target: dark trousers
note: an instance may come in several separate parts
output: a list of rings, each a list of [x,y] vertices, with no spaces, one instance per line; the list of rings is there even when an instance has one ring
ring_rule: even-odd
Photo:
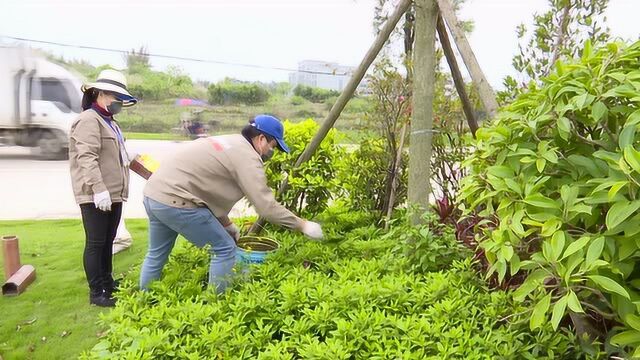
[[[112,247],[122,212],[122,202],[111,204],[111,211],[104,212],[96,208],[93,203],[81,204],[80,206],[86,238],[83,260],[85,273],[90,289],[92,293],[98,293],[105,289],[110,289],[113,287],[112,266]]]

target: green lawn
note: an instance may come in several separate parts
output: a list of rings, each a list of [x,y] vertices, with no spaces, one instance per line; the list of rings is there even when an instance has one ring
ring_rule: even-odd
[[[37,280],[22,294],[16,297],[0,297],[0,358],[8,359],[74,359],[84,350],[90,349],[98,340],[103,330],[96,325],[99,314],[106,310],[88,305],[88,290],[82,265],[82,256],[84,244],[84,234],[80,220],[61,220],[57,221],[0,221],[0,235],[17,235],[20,239],[20,247],[22,264],[30,264],[36,266]],[[141,263],[147,247],[147,220],[127,220],[127,227],[134,239],[132,247],[114,257],[114,272],[118,275],[131,272],[133,268]],[[0,269],[3,269],[3,259],[0,257]]]
[[[235,105],[213,106],[204,110],[202,117],[203,123],[211,125],[211,134],[238,132],[254,115],[262,113],[271,113],[285,119],[295,122],[303,121],[308,118],[312,118],[319,122],[323,121],[329,111],[329,107],[325,104],[317,104],[308,102],[298,105],[291,104],[287,98],[275,97],[264,104],[256,105]],[[125,133],[145,133],[162,134],[162,136],[174,136],[171,129],[179,127],[181,115],[195,109],[191,107],[178,107],[173,104],[173,100],[163,101],[146,101],[125,110],[116,117]],[[358,104],[364,100],[356,99],[353,106],[347,106],[336,123],[336,128],[342,131],[347,130],[357,130],[361,128],[364,115]]]
[[[189,140],[185,137],[177,134],[167,133],[149,133],[129,132],[125,132],[125,136],[127,139],[144,140],[169,140],[182,141]]]

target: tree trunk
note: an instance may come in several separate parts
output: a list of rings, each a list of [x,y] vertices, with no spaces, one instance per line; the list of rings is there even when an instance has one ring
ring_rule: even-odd
[[[413,67],[414,71],[413,109],[411,122],[410,145],[408,203],[414,212],[411,218],[412,224],[418,224],[422,222],[422,213],[429,211],[430,179],[430,167],[433,119],[433,106],[436,60],[435,45],[436,21],[438,12],[435,0],[416,0],[415,42]]]

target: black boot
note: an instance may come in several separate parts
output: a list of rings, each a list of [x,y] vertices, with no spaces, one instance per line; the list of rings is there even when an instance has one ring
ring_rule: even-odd
[[[108,297],[113,298],[113,294],[119,291],[120,284],[120,280],[113,280],[109,285],[105,286],[105,291]]]
[[[95,305],[101,307],[115,307],[116,301],[108,293],[103,290],[95,291],[92,290],[90,293],[90,304]]]

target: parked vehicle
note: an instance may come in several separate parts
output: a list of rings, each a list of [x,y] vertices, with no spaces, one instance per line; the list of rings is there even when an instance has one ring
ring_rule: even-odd
[[[68,155],[68,137],[71,124],[81,111],[81,80],[69,71],[24,48],[0,46],[0,144],[22,146],[35,148],[38,155],[45,159],[65,159]]]

